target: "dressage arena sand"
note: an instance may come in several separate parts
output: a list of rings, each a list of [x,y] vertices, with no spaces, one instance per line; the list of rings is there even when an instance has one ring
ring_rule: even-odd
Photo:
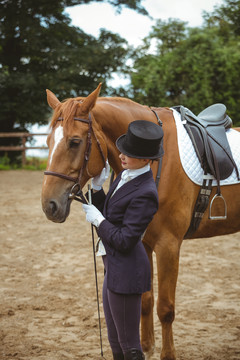
[[[40,201],[43,173],[38,171],[1,171],[0,176],[1,200],[0,259],[0,360],[30,360],[101,359],[94,272],[90,225],[86,222],[79,203],[74,203],[68,220],[63,224],[56,224],[48,221],[42,211]],[[176,319],[174,323],[174,336],[178,360],[240,360],[240,276],[239,245],[240,233],[234,235],[183,242],[176,301]],[[155,313],[156,350],[151,360],[160,360],[161,338],[161,328]],[[101,316],[104,356],[106,360],[112,359],[107,340],[105,324],[101,305]],[[103,277],[103,270],[101,259],[97,260],[99,288],[101,288]]]

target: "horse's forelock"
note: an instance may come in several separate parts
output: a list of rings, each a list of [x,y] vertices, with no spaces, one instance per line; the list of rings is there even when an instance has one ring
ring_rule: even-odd
[[[65,100],[56,107],[51,121],[50,128],[54,128],[57,123],[59,117],[63,118],[63,126],[67,128],[68,128],[75,123],[73,119],[79,104],[83,99],[83,98],[78,97],[80,98],[73,98],[67,99]]]

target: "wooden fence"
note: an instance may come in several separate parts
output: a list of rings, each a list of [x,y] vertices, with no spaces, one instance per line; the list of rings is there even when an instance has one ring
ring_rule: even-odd
[[[21,151],[22,153],[22,165],[25,165],[26,163],[26,152],[27,150],[36,149],[45,150],[49,149],[45,146],[26,146],[26,144],[27,138],[37,136],[46,136],[49,134],[43,133],[27,133],[19,132],[13,133],[15,132],[8,132],[10,133],[4,132],[6,133],[0,133],[0,138],[9,138],[18,137],[22,138],[22,145],[18,146],[0,146],[0,151],[7,151],[5,152],[12,151]]]

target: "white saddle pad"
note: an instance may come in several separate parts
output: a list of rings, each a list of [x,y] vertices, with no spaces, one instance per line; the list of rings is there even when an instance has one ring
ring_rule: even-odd
[[[197,156],[189,136],[181,121],[181,115],[176,110],[172,109],[177,129],[177,133],[179,153],[182,165],[184,170],[187,175],[192,181],[198,185],[202,185],[204,173]],[[232,129],[228,129],[226,133],[229,142],[233,157],[235,161],[238,168],[240,174],[240,132]],[[220,181],[220,185],[228,185],[240,183],[237,177],[236,170],[234,169],[231,175],[226,179]],[[213,180],[213,186],[216,186],[217,184],[216,180]],[[211,178],[215,179],[214,177]]]

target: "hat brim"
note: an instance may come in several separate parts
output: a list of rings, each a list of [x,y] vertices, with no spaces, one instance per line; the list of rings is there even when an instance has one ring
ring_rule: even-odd
[[[129,156],[130,157],[142,159],[156,159],[161,158],[164,154],[164,152],[162,144],[160,144],[159,149],[157,153],[151,156],[147,155],[143,156],[137,155],[139,154],[130,153],[125,149],[124,144],[126,136],[126,134],[122,135],[116,140],[116,145],[119,151],[125,155]]]

